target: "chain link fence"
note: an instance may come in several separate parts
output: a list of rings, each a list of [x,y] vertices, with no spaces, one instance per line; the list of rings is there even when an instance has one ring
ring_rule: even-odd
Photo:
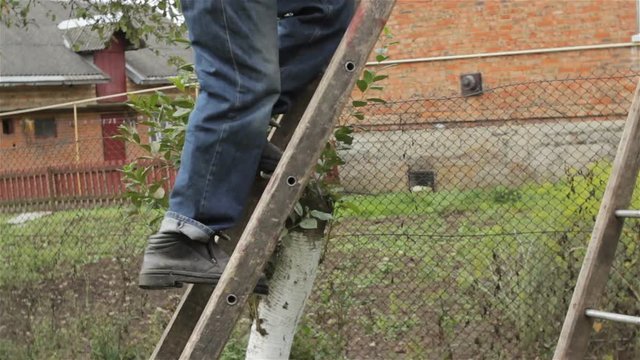
[[[354,127],[354,143],[338,152],[346,163],[338,168],[338,184],[344,195],[337,208],[321,270],[299,330],[292,357],[300,359],[443,359],[550,358],[557,340],[639,74],[623,73],[504,85],[475,96],[395,101],[368,106],[364,122],[345,115],[342,122]],[[14,144],[0,148],[0,254],[0,358],[146,358],[180,297],[181,291],[145,292],[136,289],[137,272],[146,237],[153,229],[148,223],[154,214],[129,216],[117,168],[136,154],[130,146],[114,145],[105,136],[104,121],[79,120],[79,140],[68,115],[56,116],[58,136]],[[640,315],[638,223],[630,222],[625,229],[602,309]],[[590,347],[590,357],[628,359],[640,357],[637,328],[596,321]],[[241,357],[244,339],[241,331],[230,343],[225,354],[228,359]],[[116,122],[137,120],[131,113],[115,116]],[[117,156],[106,152],[109,146],[117,146]],[[14,118],[16,131],[26,127]]]

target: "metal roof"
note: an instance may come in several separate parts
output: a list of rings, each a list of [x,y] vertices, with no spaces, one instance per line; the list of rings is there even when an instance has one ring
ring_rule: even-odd
[[[8,28],[4,27],[0,30],[0,81],[4,85],[17,83],[22,84],[43,84],[52,81],[56,83],[63,81],[68,84],[90,81],[109,81],[108,77],[93,64],[65,47],[59,30],[49,14],[54,15],[59,18],[64,14],[65,10],[58,4],[50,2],[42,2],[31,8],[29,15],[37,21],[26,28],[14,26]]]
[[[154,51],[147,48],[135,50],[127,51],[125,55],[127,72],[128,76],[134,83],[142,85],[160,84],[168,82],[168,78],[176,75],[177,71],[176,66],[170,64],[170,60],[175,57],[180,58],[186,61],[191,61],[192,55],[191,49],[185,49],[177,47],[154,47]]]
[[[65,46],[75,52],[91,52],[105,49],[108,44],[108,39],[104,39],[95,31],[91,31],[90,26],[79,26],[63,30],[63,38]]]

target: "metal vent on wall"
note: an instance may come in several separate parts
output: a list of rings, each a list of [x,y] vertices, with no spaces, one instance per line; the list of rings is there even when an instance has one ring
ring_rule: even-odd
[[[461,95],[464,96],[473,96],[482,94],[483,90],[482,76],[481,73],[469,73],[460,75],[460,79]]]

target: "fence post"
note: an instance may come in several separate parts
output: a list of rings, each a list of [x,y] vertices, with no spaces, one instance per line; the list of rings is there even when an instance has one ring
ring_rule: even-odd
[[[78,121],[77,104],[74,104],[73,107],[74,125],[75,147],[75,152],[76,172],[78,191],[78,196],[82,197],[82,187],[80,178],[79,167],[80,161],[79,138]]]
[[[56,183],[55,176],[53,168],[47,166],[46,173],[47,190],[52,209],[55,210],[57,206],[57,199]]]

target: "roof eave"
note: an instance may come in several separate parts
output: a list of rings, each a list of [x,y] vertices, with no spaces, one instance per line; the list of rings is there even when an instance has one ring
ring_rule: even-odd
[[[126,69],[127,75],[135,84],[140,85],[151,85],[170,84],[170,76],[147,76],[143,74],[128,63],[125,65]]]
[[[138,82],[136,82],[136,84],[141,85],[158,85],[169,84],[171,83],[169,79],[171,79],[168,77],[153,77],[149,78],[145,78]]]
[[[77,78],[65,76],[0,76],[0,87],[21,86],[38,86],[83,85],[88,85],[106,83],[110,81],[109,77],[99,75],[97,76],[84,76],[81,78]]]

